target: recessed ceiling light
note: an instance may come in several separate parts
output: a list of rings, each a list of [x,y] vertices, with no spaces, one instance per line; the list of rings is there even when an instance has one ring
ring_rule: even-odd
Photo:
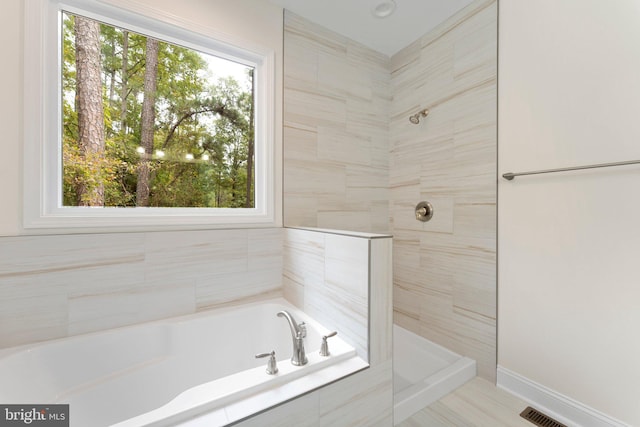
[[[380,18],[385,18],[389,16],[394,12],[396,8],[396,4],[394,0],[379,0],[372,8],[372,13],[375,17]]]

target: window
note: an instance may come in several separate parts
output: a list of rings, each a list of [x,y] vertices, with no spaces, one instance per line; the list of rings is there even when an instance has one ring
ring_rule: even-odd
[[[181,225],[216,226],[239,225],[275,225],[273,113],[273,52],[250,50],[223,41],[145,16],[126,12],[100,2],[82,1],[29,0],[27,5],[25,79],[25,115],[36,120],[25,125],[25,228]]]
[[[62,206],[145,207],[253,207],[253,95],[252,84],[254,68],[188,48],[165,42],[88,18],[62,11],[62,45],[62,161],[63,167]]]

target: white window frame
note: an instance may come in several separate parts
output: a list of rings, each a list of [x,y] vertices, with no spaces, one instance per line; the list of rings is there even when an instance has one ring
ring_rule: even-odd
[[[24,124],[23,225],[25,229],[94,228],[172,228],[192,227],[207,228],[229,228],[263,226],[278,226],[280,221],[276,217],[276,195],[275,92],[275,51],[248,43],[239,36],[220,33],[211,28],[184,21],[151,8],[125,9],[123,5],[140,3],[112,0],[25,0]],[[254,79],[255,89],[255,208],[246,208],[68,207],[62,207],[62,188],[61,133],[62,120],[61,81],[61,10],[95,19],[102,22],[255,67]]]

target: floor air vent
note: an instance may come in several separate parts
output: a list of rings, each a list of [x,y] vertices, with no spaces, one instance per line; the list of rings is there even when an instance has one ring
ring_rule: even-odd
[[[543,427],[567,427],[567,426],[534,409],[528,406],[525,410],[520,413],[520,416],[536,425]]]

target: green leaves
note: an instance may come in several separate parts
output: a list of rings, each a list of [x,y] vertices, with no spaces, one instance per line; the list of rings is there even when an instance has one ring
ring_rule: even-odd
[[[104,154],[99,158],[86,154],[78,148],[76,98],[75,48],[73,38],[73,15],[65,13],[63,21],[62,78],[63,122],[63,197],[65,206],[79,205],[87,202],[78,199],[79,186],[104,186],[104,206],[136,207],[137,167],[143,159],[149,161],[149,206],[168,207],[238,207],[253,206],[253,201],[247,201],[247,187],[252,188],[252,183],[247,184],[247,171],[253,167],[249,159],[249,144],[253,143],[253,118],[252,70],[247,68],[244,76],[234,77],[212,68],[212,64],[219,64],[204,54],[191,49],[164,42],[159,43],[153,134],[153,149],[141,153],[141,115],[145,69],[145,36],[101,23],[102,86],[106,138]]]

